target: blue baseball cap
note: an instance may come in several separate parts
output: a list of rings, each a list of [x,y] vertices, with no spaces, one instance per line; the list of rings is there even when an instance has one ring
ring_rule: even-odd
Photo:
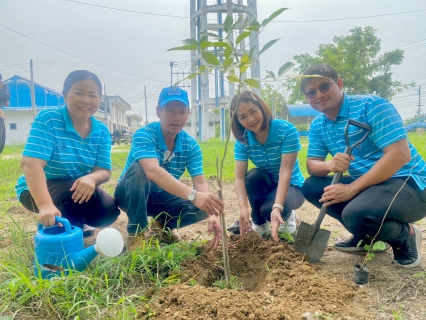
[[[162,90],[159,96],[158,105],[158,106],[162,107],[167,103],[171,101],[178,101],[182,102],[185,106],[189,108],[189,100],[187,91],[184,90],[176,86],[172,86],[162,89]]]

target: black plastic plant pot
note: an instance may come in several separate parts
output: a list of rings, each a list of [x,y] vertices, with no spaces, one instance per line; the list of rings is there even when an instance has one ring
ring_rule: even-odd
[[[370,271],[366,265],[365,264],[361,270],[361,265],[358,264],[354,266],[354,272],[353,281],[358,284],[367,284],[369,281]]]

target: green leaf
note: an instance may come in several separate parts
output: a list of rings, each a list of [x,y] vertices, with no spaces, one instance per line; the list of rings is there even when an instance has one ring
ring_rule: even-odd
[[[367,251],[369,251],[371,249],[370,245],[366,245],[368,244],[364,245],[364,249]]]
[[[196,39],[192,38],[189,38],[182,41],[185,45],[191,45],[198,46],[198,43]]]
[[[202,50],[210,46],[211,46],[212,43],[210,41],[206,41],[200,44],[202,45],[200,47]]]
[[[247,70],[248,66],[249,65],[243,64],[242,63],[239,67],[240,74],[246,73],[244,72]]]
[[[224,55],[225,59],[229,59],[233,51],[233,48],[229,46],[230,47],[226,47],[225,50]]]
[[[208,41],[208,35],[204,34],[200,39],[199,43],[200,47],[202,43]]]
[[[202,58],[209,64],[216,66],[218,66],[220,63],[218,59],[213,53],[204,51],[201,53]]]
[[[260,85],[258,81],[255,79],[245,79],[244,82],[245,83],[250,86],[253,87],[260,89]]]
[[[237,37],[237,38],[235,42],[236,46],[237,45],[242,41],[249,36],[250,36],[251,32],[247,31],[242,33]]]
[[[244,54],[241,59],[241,63],[247,64],[250,63],[250,59],[249,55],[246,54],[248,53],[244,53]]]
[[[170,51],[185,50],[194,50],[198,49],[198,46],[192,45],[186,45],[178,47],[174,47],[172,48],[167,50],[166,52]]]
[[[278,75],[279,76],[283,75],[285,73],[294,67],[296,65],[292,62],[287,62],[284,64],[279,68]]]
[[[232,25],[228,33],[232,32],[232,30],[236,28],[238,25],[246,16],[244,13],[243,15],[241,15],[237,21]]]
[[[274,72],[266,70],[265,70],[268,75],[275,80],[276,77],[275,76]]]
[[[211,46],[216,47],[225,47],[225,48],[229,47],[229,44],[223,41],[216,41],[218,42],[213,42],[212,41]]]
[[[227,78],[229,82],[234,83],[239,82],[239,78],[233,74],[231,74],[225,77]]]
[[[229,33],[229,31],[233,23],[233,19],[231,15],[227,15],[226,19],[225,20],[223,25],[224,27],[224,31],[227,33]]]
[[[373,246],[373,250],[386,250],[386,246],[384,242],[382,241],[378,241],[374,243]]]
[[[222,65],[225,68],[229,67],[233,62],[235,60],[231,57],[232,58],[225,59],[223,60]]]
[[[201,32],[201,35],[205,35],[215,38],[219,38],[219,35],[214,33],[208,32]]]
[[[198,75],[200,75],[200,73],[194,73],[190,74],[188,77],[187,75],[187,80],[190,80],[194,78]]]
[[[254,31],[258,32],[259,31],[261,26],[259,22],[254,20],[254,22],[253,20],[249,26],[249,27],[244,28],[247,30]]]
[[[361,240],[358,241],[360,242],[358,242],[356,247],[360,247],[364,241],[362,238]]]
[[[265,51],[269,49],[272,45],[276,43],[279,39],[276,39],[272,40],[265,44],[263,48],[260,51],[258,55],[259,56]]]
[[[202,72],[206,71],[206,65],[202,65],[198,67],[198,69],[201,73]]]
[[[256,48],[256,46],[254,46],[250,51],[249,55],[250,59],[252,59],[254,51]]]
[[[272,13],[269,17],[262,22],[261,26],[264,27],[268,24],[275,18],[281,14],[283,12],[289,8],[281,8]]]

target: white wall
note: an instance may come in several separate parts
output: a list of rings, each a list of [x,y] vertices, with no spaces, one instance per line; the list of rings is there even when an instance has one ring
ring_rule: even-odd
[[[207,131],[207,139],[215,137],[215,128],[216,127],[208,125],[210,126],[209,127]],[[185,126],[183,129],[184,131],[190,135],[191,135],[191,127]],[[198,129],[197,127],[196,130]]]
[[[8,110],[5,107],[5,116],[6,138],[5,145],[25,144],[30,131],[33,120],[32,111],[30,110],[25,110],[17,111],[13,110]],[[10,123],[16,123],[16,130],[10,130]]]

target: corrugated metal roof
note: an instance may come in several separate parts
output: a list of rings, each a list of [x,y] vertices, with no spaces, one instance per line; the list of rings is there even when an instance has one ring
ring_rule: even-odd
[[[299,104],[297,105],[287,105],[287,106],[289,110],[290,116],[315,116],[321,113],[314,109],[308,104]]]
[[[19,108],[31,108],[31,97],[30,93],[31,81],[27,79],[17,75],[16,75],[2,82],[5,83],[9,86],[11,96],[10,101],[10,107]],[[64,99],[61,93],[55,90],[46,87],[37,83],[34,84],[35,98],[35,103],[37,107],[59,106],[65,104]]]

